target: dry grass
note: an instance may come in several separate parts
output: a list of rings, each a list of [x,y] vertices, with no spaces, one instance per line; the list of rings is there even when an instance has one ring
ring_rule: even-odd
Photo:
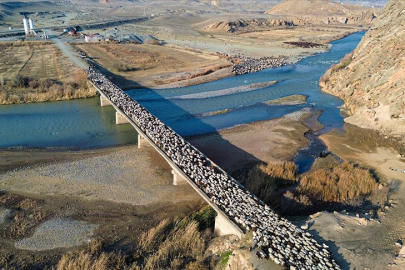
[[[58,270],[66,270],[81,269],[88,270],[123,269],[208,269],[204,264],[204,254],[206,249],[207,241],[211,236],[212,232],[208,234],[205,232],[212,229],[215,216],[215,211],[208,206],[186,217],[174,220],[170,220],[166,219],[160,222],[157,226],[142,234],[138,242],[138,250],[137,254],[129,254],[125,256],[121,253],[116,251],[110,252],[106,252],[106,247],[103,247],[103,242],[99,239],[94,240],[86,246],[77,250],[71,251],[63,255],[55,269]]]
[[[323,84],[325,84],[329,82],[329,79],[332,74],[349,66],[352,61],[353,53],[353,52],[346,55],[341,59],[339,63],[335,65],[335,64],[331,66],[331,68],[320,78],[320,82]]]
[[[108,253],[103,251],[103,245],[101,239],[96,239],[91,242],[84,248],[79,251],[73,251],[63,255],[58,264],[56,270],[101,270],[118,269],[122,269],[126,268],[125,260],[124,256],[120,253],[114,252]]]
[[[5,43],[0,43],[1,50],[0,57],[0,75],[0,104],[8,104],[47,101],[64,100],[78,98],[90,97],[95,95],[95,91],[87,85],[86,76],[82,70],[74,66],[72,62],[62,54],[58,48],[53,44],[49,42],[9,42]]]
[[[10,104],[25,103],[49,101],[56,101],[91,97],[95,96],[95,89],[88,84],[86,75],[83,70],[77,70],[71,77],[70,79],[65,81],[63,84],[46,79],[37,80],[28,78],[24,78],[17,75],[17,79],[12,79],[9,83],[9,89],[0,90],[0,104]]]
[[[11,210],[11,215],[1,232],[4,237],[11,239],[18,239],[26,236],[34,231],[34,230],[40,223],[48,218],[47,214],[43,210],[39,201],[32,199],[28,198],[24,198],[18,195],[12,194],[0,194],[0,205]]]
[[[77,50],[83,52],[90,58],[106,69],[112,72],[111,76],[115,82],[125,89],[130,89],[141,85],[145,87],[153,87],[158,85],[190,79],[207,75],[215,71],[231,66],[228,60],[200,52],[192,52],[185,50],[174,49],[164,46],[157,46],[145,44],[139,44],[127,43],[123,44],[105,43],[98,43],[92,44],[84,43],[74,45]]]
[[[170,231],[171,228],[173,224],[167,219],[161,221],[157,226],[142,234],[139,241],[138,246],[138,247],[141,251],[141,253],[146,254],[152,253],[153,252],[157,250],[159,246],[166,237],[167,232]]]
[[[77,49],[84,52],[88,55],[94,58],[108,70],[115,70],[119,72],[124,71],[131,71],[127,69],[122,70],[118,66],[128,67],[132,70],[141,70],[150,69],[160,65],[167,65],[180,64],[179,60],[169,55],[159,52],[159,48],[155,48],[147,45],[131,44],[98,43],[90,44],[84,44],[73,45]]]
[[[306,194],[312,201],[347,203],[349,204],[351,201],[361,199],[369,196],[378,189],[378,184],[372,175],[369,170],[359,167],[349,163],[345,163],[332,169],[322,169],[315,171],[308,175],[302,178],[298,187],[297,190],[300,194]]]
[[[247,176],[246,183],[247,188],[254,194],[258,197],[265,203],[274,207],[278,205],[279,198],[278,191],[281,187],[294,184],[296,182],[297,170],[297,166],[292,162],[282,162],[278,163],[270,163],[266,165],[264,164],[259,165],[250,170]]]
[[[139,257],[145,259],[141,266],[142,269],[206,269],[203,262],[204,258],[203,256],[206,248],[206,243],[212,232],[215,216],[215,211],[208,206],[201,210],[187,217],[173,221],[165,220],[147,232],[142,234],[139,241]]]
[[[350,208],[350,209],[362,207],[365,209],[377,209],[384,206],[388,199],[389,189],[378,182],[369,170],[350,163],[345,163],[333,168],[317,170],[303,177],[302,178],[298,187],[294,190],[289,190],[282,195],[279,209],[283,214],[296,215],[308,214],[327,209],[331,211]]]
[[[296,182],[297,166],[292,162],[284,162],[282,163],[270,163],[266,165],[262,164],[255,167],[248,173],[246,182],[247,188],[267,204],[274,206],[279,197],[276,194],[278,189],[283,186],[287,185],[291,185]]]
[[[193,221],[184,226],[176,225],[166,238],[160,245],[158,250],[146,259],[145,269],[185,269],[191,267],[190,263],[194,261],[194,266],[198,265],[203,266],[203,255],[205,251],[205,244],[201,234],[198,230],[198,222]]]
[[[345,163],[335,167],[316,170],[306,175],[302,176],[296,187],[292,186],[297,182],[297,167],[291,161],[286,163],[276,163],[256,166],[248,173],[246,183],[247,188],[267,204],[285,214],[291,215],[307,213],[314,211],[319,211],[326,208],[329,209],[347,206],[354,207],[360,207],[365,203],[374,208],[384,206],[388,198],[388,188],[378,183],[378,181],[369,170],[350,163]]]

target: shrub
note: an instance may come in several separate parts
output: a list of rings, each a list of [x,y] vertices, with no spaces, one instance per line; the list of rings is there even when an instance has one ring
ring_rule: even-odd
[[[31,80],[28,84],[30,88],[34,89],[39,88],[40,84],[38,80]]]
[[[281,163],[270,163],[266,165],[262,164],[255,167],[248,173],[247,178],[247,182],[246,184],[248,189],[266,203],[274,207],[278,198],[276,192],[280,187],[296,183],[297,167],[293,162],[283,162]]]
[[[45,91],[54,83],[51,80],[42,78],[42,79],[39,80],[40,87],[41,91]]]
[[[26,88],[28,84],[28,78],[24,77],[19,74],[15,74],[11,79],[8,84],[9,84],[9,86],[16,88]]]
[[[204,265],[204,254],[206,246],[206,242],[204,238],[207,234],[201,232],[206,232],[213,228],[216,214],[212,207],[207,206],[198,211],[186,217],[171,221],[165,219],[155,227],[142,234],[139,240],[138,247],[138,258],[140,263],[141,269],[207,269]]]
[[[78,269],[85,270],[99,270],[120,269],[124,269],[126,265],[125,264],[125,260],[121,253],[113,253],[115,252],[108,253],[103,251],[103,245],[101,239],[96,239],[89,243],[86,247],[79,251],[73,251],[63,255],[58,264],[56,270],[74,270]]]
[[[137,69],[133,67],[132,67],[129,65],[125,63],[114,63],[113,67],[118,71],[121,72],[125,72],[134,71]]]
[[[352,59],[353,53],[348,53],[350,54],[345,55],[345,57],[341,60],[339,64],[335,65],[332,65],[331,69],[331,73],[333,73],[345,68],[352,62]]]
[[[190,262],[202,262],[205,249],[205,244],[202,238],[201,234],[198,230],[198,223],[194,221],[190,221],[185,227],[176,226],[167,237],[165,241],[161,244],[156,252],[147,258],[145,266],[145,269],[185,269]]]
[[[373,177],[369,170],[357,166],[349,163],[345,163],[332,169],[320,169],[302,178],[297,189],[298,193],[308,196],[313,201],[346,203],[350,203],[350,201],[359,200],[363,199],[370,195],[377,190],[378,183]]]

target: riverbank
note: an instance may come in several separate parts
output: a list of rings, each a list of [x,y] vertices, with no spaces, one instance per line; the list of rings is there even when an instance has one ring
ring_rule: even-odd
[[[241,74],[259,71],[265,68],[293,63],[312,55],[325,52],[330,49],[330,45],[323,45],[319,47],[301,48],[303,47],[278,43],[281,39],[277,39],[277,44],[263,42],[252,42],[251,46],[262,53],[257,54],[249,50],[244,54],[236,53],[232,50],[240,47],[240,41],[233,40],[232,44],[222,43],[218,40],[208,37],[199,37],[200,42],[204,45],[204,49],[190,48],[187,44],[183,46],[168,43],[161,46],[151,45],[102,43],[98,44],[78,43],[70,43],[74,48],[88,56],[92,60],[103,67],[102,71],[114,81],[121,89],[148,88],[155,89],[184,87],[211,82]],[[8,71],[20,70],[16,73],[4,74],[0,96],[0,104],[11,104],[50,101],[68,100],[79,98],[92,97],[96,94],[83,83],[83,79],[73,61],[66,56],[55,45],[48,42],[5,42],[0,45],[6,48],[3,57]],[[328,42],[339,39],[351,32],[337,33],[329,35]],[[41,66],[40,71],[33,72],[33,66]],[[7,60],[16,56],[20,60],[14,62]],[[299,31],[293,33],[294,38],[300,38]],[[49,62],[56,62],[54,66],[49,66]],[[292,30],[284,29],[279,31],[290,32]],[[280,54],[280,46],[283,47],[283,54]],[[311,33],[316,36],[321,33],[315,32]],[[23,53],[27,49],[27,56]],[[264,44],[266,49],[264,53]]]
[[[87,77],[83,70],[75,65],[56,45],[48,41],[17,41],[13,42],[0,42],[1,53],[0,60],[2,64],[0,68],[0,104],[13,104],[74,99],[79,98],[85,98],[95,96],[95,90],[87,84]]]
[[[404,269],[405,261],[403,255],[398,255],[402,247],[402,241],[405,237],[405,227],[403,221],[405,217],[405,186],[405,174],[400,171],[405,169],[405,159],[400,157],[398,151],[390,147],[382,147],[380,141],[370,140],[359,143],[351,136],[362,136],[363,133],[371,132],[367,130],[359,131],[356,127],[356,134],[350,134],[350,126],[346,125],[346,133],[336,131],[322,135],[321,139],[326,143],[329,149],[345,160],[357,163],[372,170],[382,184],[389,187],[389,199],[388,204],[376,213],[365,212],[360,209],[356,212],[329,213],[323,212],[309,217],[305,222],[312,233],[327,242],[338,261],[345,269],[363,268],[376,269]]]
[[[24,234],[14,239],[2,239],[4,256],[15,255],[13,263],[22,263],[55,262],[66,249],[56,249],[41,251],[18,249],[15,243],[32,235],[34,229],[48,220],[55,222],[55,218],[62,228],[65,220],[67,226],[75,220],[84,221],[90,226],[98,226],[88,238],[102,237],[115,251],[128,243],[127,250],[135,248],[129,244],[142,232],[154,226],[165,218],[189,213],[204,204],[189,185],[172,186],[171,167],[149,146],[139,149],[134,145],[74,151],[53,149],[4,149],[0,151],[0,187],[4,194],[23,197],[37,207],[33,210],[42,211],[43,218]],[[313,118],[314,113],[307,109],[303,109],[280,118],[243,125],[220,131],[220,133],[188,138],[188,140],[211,159],[238,179],[238,175],[245,169],[262,162],[285,161],[292,160],[297,151],[309,143],[303,134],[309,129],[305,124]],[[322,213],[306,220],[313,234],[325,241],[332,241],[336,244],[328,243],[344,270],[347,265],[361,266],[368,264],[363,257],[380,266],[385,266],[392,262],[392,254],[396,253],[395,239],[403,237],[403,227],[395,225],[403,214],[402,199],[404,192],[399,184],[398,193],[393,195],[390,207],[379,213],[381,224],[375,219],[362,224],[362,216],[368,218],[359,208],[360,218],[355,217],[357,213],[343,214]],[[396,167],[403,162],[388,150],[378,150],[370,156],[370,152],[355,146],[343,134],[322,135],[330,150],[347,160],[351,160],[347,153],[361,157],[353,160],[364,160],[363,165],[376,166],[378,173],[380,166],[388,177],[399,177],[401,173],[392,171],[388,167]],[[243,255],[238,248],[235,247],[235,261]],[[330,226],[340,226],[344,229],[330,231]],[[374,252],[370,253],[364,250],[365,246],[373,248]],[[380,240],[386,249],[377,248]],[[13,210],[6,220],[18,213]],[[7,204],[1,204],[1,210],[7,209]],[[350,239],[358,239],[355,246]],[[26,238],[34,242],[37,238]],[[374,255],[379,261],[371,260]],[[356,230],[355,236],[350,232]],[[125,239],[123,244],[119,239]],[[371,230],[375,234],[367,233]]]
[[[12,238],[0,237],[3,244],[1,249],[2,259],[19,266],[24,262],[32,266],[38,263],[54,263],[67,249],[55,249],[43,251],[20,249],[14,244],[27,238],[31,246],[35,246],[35,239],[41,239],[41,246],[47,246],[43,239],[38,237],[31,238],[36,228],[48,220],[61,226],[70,226],[74,220],[83,221],[90,226],[98,225],[92,234],[80,237],[103,238],[115,251],[128,244],[126,250],[131,251],[135,238],[165,218],[182,215],[197,209],[204,203],[189,185],[172,186],[171,167],[149,146],[139,149],[134,145],[74,151],[70,150],[46,149],[4,149],[0,151],[0,186],[2,193],[0,200],[0,210],[9,210],[5,220],[8,220],[18,213],[15,207],[19,204],[11,203],[16,196],[21,196],[22,200],[31,202],[21,218],[22,222],[28,222],[30,212],[41,212],[41,219],[31,223],[30,229]],[[264,160],[284,158],[291,159],[294,154],[306,142],[303,134],[305,127],[298,122],[307,114],[303,112],[273,120],[260,122],[225,130],[216,136],[211,135],[199,138],[193,138],[192,142],[211,158],[216,158],[215,154],[220,154],[219,158],[228,162],[215,161],[230,172],[236,169],[241,169],[250,164],[241,160],[248,156]],[[242,143],[245,138],[254,134],[258,137],[246,143]],[[4,230],[11,223],[7,221],[0,230]],[[213,150],[218,146],[225,145],[220,151]],[[277,150],[272,150],[272,146],[277,146]]]

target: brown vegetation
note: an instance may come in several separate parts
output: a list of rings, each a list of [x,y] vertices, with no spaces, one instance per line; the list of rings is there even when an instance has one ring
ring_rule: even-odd
[[[369,170],[359,167],[349,163],[345,163],[332,169],[321,169],[313,172],[308,175],[304,176],[301,180],[297,190],[298,194],[304,194],[309,197],[311,201],[318,201],[330,203],[332,202],[345,203],[349,203],[354,200],[362,199],[369,196],[374,192],[378,190],[378,184],[371,174]]]
[[[373,174],[369,170],[350,163],[345,163],[338,166],[329,168],[316,170],[301,177],[297,177],[297,169],[294,163],[289,162],[285,163],[277,163],[257,166],[250,171],[247,176],[247,188],[266,203],[285,214],[293,215],[305,212],[317,211],[323,208],[351,206],[352,207],[360,207],[364,202],[368,202],[375,207],[379,207],[384,206],[388,198],[388,188],[378,183]],[[292,187],[298,181],[298,186]]]
[[[329,82],[329,78],[335,73],[347,67],[352,62],[353,52],[350,53],[344,56],[339,63],[335,65],[336,64],[331,65],[331,66],[330,70],[321,77],[320,80],[321,85],[324,85]]]
[[[8,220],[8,225],[2,229],[2,235],[10,239],[18,239],[23,237],[33,232],[34,229],[43,221],[48,218],[45,212],[41,209],[40,202],[32,199],[22,197],[18,195],[12,194],[0,194],[0,206],[4,206],[11,210],[11,214]]]
[[[284,186],[296,183],[297,169],[296,165],[292,162],[284,162],[282,163],[270,163],[266,165],[262,164],[255,167],[248,173],[247,178],[248,179],[246,184],[248,189],[266,203],[274,206],[278,202],[277,190]]]
[[[4,63],[0,67],[1,76],[0,81],[0,104],[7,104],[33,102],[63,100],[77,98],[81,98],[95,96],[94,88],[88,87],[85,72],[77,68],[50,42],[7,42],[0,44],[3,53],[0,56],[0,62]]]
[[[147,87],[170,83],[184,80],[188,80],[210,74],[218,70],[231,66],[230,61],[215,56],[209,55],[200,51],[196,52],[169,48],[164,46],[155,46],[148,44],[135,44],[131,43],[119,44],[109,43],[89,44],[74,44],[75,48],[106,69],[114,73],[109,74],[115,82],[125,89],[130,89],[141,85]]]
[[[351,63],[353,55],[353,51],[352,53],[346,54],[337,65],[333,65],[331,69],[331,74],[333,74],[335,72],[345,68]]]
[[[84,44],[72,45],[77,49],[82,51],[91,57],[97,56],[95,57],[101,60],[114,60],[107,62],[101,61],[100,63],[109,70],[111,66],[120,65],[128,66],[134,69],[147,69],[166,64],[170,65],[179,63],[178,60],[169,55],[159,52],[159,48],[155,48],[154,46],[143,45],[128,43],[124,44],[104,43],[97,43],[89,44]]]
[[[188,217],[180,219],[174,221],[164,220],[156,227],[142,234],[139,243],[139,258],[144,258],[143,269],[205,269],[204,262],[204,254],[208,238],[212,233],[212,228],[214,223],[215,213],[208,205],[198,212]]]
[[[82,269],[82,270],[115,269],[208,269],[204,261],[204,255],[207,243],[212,234],[212,229],[215,216],[215,211],[208,206],[186,217],[173,220],[166,219],[160,222],[157,226],[142,234],[138,242],[138,250],[136,254],[129,254],[123,255],[120,251],[107,252],[101,239],[94,240],[83,248],[69,252],[62,257],[57,266],[56,270],[65,270]]]
[[[106,252],[102,250],[104,250],[102,241],[99,239],[95,239],[82,249],[78,251],[73,251],[69,252],[62,256],[55,270],[74,270],[78,269],[85,270],[95,270],[124,269],[126,265],[124,257],[121,253],[117,252]]]

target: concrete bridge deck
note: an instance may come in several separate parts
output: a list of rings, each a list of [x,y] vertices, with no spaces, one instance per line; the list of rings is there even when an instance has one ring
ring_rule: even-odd
[[[172,168],[174,185],[183,180],[188,182],[196,191],[217,213],[215,228],[218,234],[234,234],[241,238],[246,231],[253,230],[253,239],[252,248],[258,247],[257,255],[261,258],[269,258],[288,269],[341,269],[331,257],[326,245],[321,246],[314,240],[310,234],[298,228],[287,220],[280,217],[231,177],[217,165],[206,157],[197,149],[172,130],[130,97],[99,72],[89,69],[88,73],[90,81],[100,94],[100,100],[101,106],[113,105],[116,110],[116,124],[129,123],[138,131],[138,148],[146,141],[159,152]]]

